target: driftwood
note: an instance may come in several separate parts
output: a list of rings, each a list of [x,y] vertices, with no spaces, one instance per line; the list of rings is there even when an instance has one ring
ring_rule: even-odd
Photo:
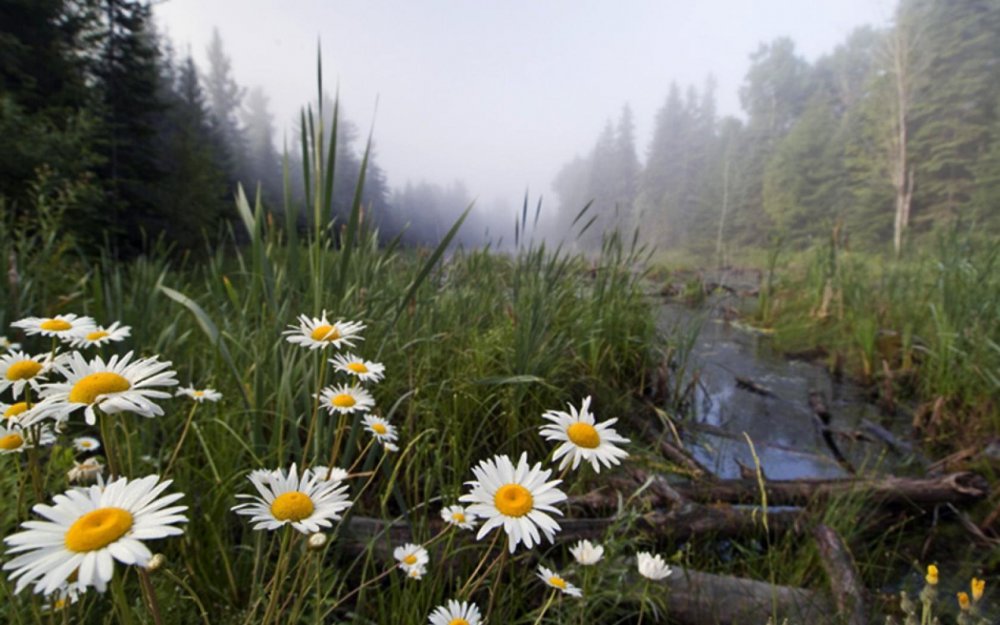
[[[847,625],[866,625],[865,591],[851,553],[842,539],[833,529],[823,524],[819,524],[812,531],[821,557],[821,561],[829,579],[833,598],[839,614]]]
[[[668,595],[667,604],[670,621],[698,625],[733,625],[764,624],[776,611],[779,623],[784,617],[793,623],[827,623],[832,610],[829,602],[821,594],[805,589],[775,585],[764,582],[742,578],[704,573],[677,567],[671,576],[662,582],[664,592]]]
[[[921,506],[948,503],[964,503],[984,498],[989,494],[989,483],[979,474],[961,472],[939,476],[920,478],[882,477],[876,478],[811,479],[780,481],[765,481],[765,487],[769,505],[804,505],[815,498],[823,499],[838,495],[861,494],[881,504],[909,504]],[[754,480],[720,480],[712,483],[675,486],[676,490],[687,499],[704,502],[753,503],[760,500],[760,485]]]
[[[751,393],[766,397],[775,397],[775,394],[769,389],[748,378],[739,376],[734,376],[736,381],[736,386]]]

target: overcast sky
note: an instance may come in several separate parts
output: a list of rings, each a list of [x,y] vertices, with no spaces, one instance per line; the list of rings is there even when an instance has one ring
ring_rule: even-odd
[[[628,101],[636,117],[640,159],[644,156],[655,112],[663,104],[670,81],[701,86],[708,74],[715,75],[720,114],[739,114],[738,89],[748,65],[748,56],[762,42],[789,35],[809,61],[835,48],[855,26],[888,24],[895,0],[396,0],[161,0],[155,9],[160,28],[167,32],[181,55],[190,50],[203,71],[212,28],[218,27],[240,85],[266,88],[280,133],[290,128],[303,103],[315,95],[317,40],[322,42],[326,85],[339,84],[342,104],[349,118],[365,131],[374,118],[378,158],[394,187],[422,180],[446,184],[461,178],[482,206],[494,206],[500,198],[516,202],[527,190],[551,198],[550,184],[555,173],[569,159],[590,149],[603,125]]]

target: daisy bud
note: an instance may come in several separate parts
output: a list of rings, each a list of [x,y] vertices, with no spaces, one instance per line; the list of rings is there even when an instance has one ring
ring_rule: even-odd
[[[317,551],[322,549],[326,545],[328,538],[326,534],[319,532],[309,536],[308,541],[308,547],[310,550]]]
[[[161,568],[166,562],[165,556],[161,553],[155,553],[150,559],[145,569],[150,572],[154,572]]]

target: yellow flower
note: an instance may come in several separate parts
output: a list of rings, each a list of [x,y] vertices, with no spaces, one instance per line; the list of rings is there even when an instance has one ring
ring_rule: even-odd
[[[982,597],[984,593],[985,587],[985,580],[980,579],[973,577],[971,583],[972,597],[973,601],[979,601]]]
[[[938,567],[932,564],[927,566],[926,583],[932,586],[936,586],[939,580],[939,576]]]
[[[970,606],[970,602],[969,595],[965,592],[958,592],[957,597],[960,608],[964,611],[968,610]]]

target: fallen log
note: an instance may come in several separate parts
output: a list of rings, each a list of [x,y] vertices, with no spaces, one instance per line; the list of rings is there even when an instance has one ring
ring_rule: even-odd
[[[965,503],[986,497],[989,493],[989,484],[983,476],[969,472],[960,472],[945,475],[922,478],[883,477],[874,478],[807,479],[782,481],[766,481],[764,485],[769,505],[804,505],[813,500],[853,494],[863,495],[878,503],[885,505],[908,504],[923,506],[947,503]],[[720,480],[710,483],[696,483],[673,486],[681,495],[693,501],[706,502],[753,503],[760,500],[760,485],[754,480]]]
[[[733,625],[762,624],[776,614],[779,623],[786,618],[792,623],[827,623],[833,611],[829,602],[823,595],[806,589],[769,584],[765,582],[729,576],[710,574],[676,567],[673,574],[663,582],[664,591],[668,594],[667,604],[669,621],[695,625]]]
[[[868,621],[866,616],[865,599],[866,592],[859,575],[852,555],[840,536],[832,528],[820,523],[812,530],[821,558],[821,562],[828,576],[833,597],[839,615],[847,625],[866,625]]]

